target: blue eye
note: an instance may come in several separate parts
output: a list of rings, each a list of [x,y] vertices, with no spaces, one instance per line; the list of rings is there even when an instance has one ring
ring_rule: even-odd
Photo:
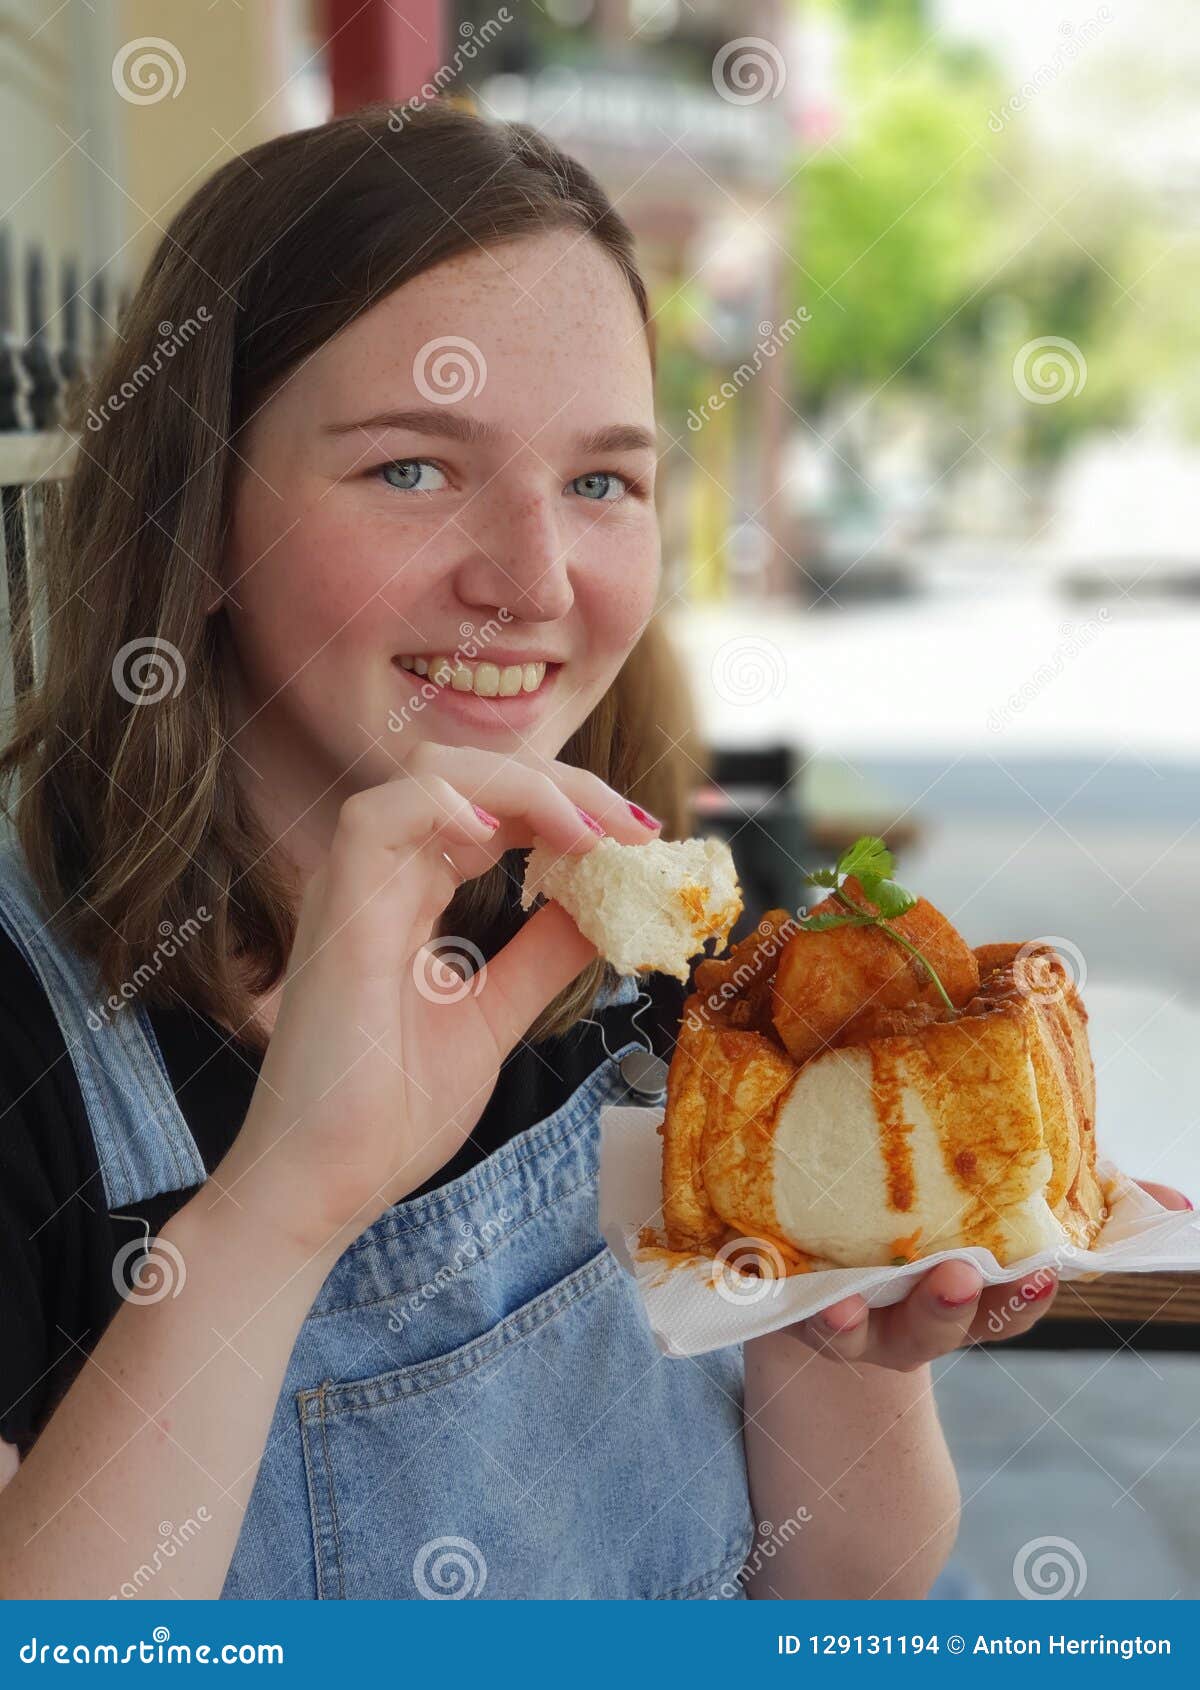
[[[437,465],[427,460],[398,460],[379,465],[379,471],[390,486],[398,490],[430,492],[438,490],[445,485],[445,476]],[[426,471],[440,479],[432,485],[419,483],[421,474]],[[391,479],[394,471],[397,479]]]
[[[592,472],[573,479],[571,485],[581,496],[598,502],[618,499],[628,492],[628,485],[622,477],[608,472]]]

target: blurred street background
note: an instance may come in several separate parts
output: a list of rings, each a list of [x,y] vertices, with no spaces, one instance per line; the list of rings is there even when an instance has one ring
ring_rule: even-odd
[[[1200,510],[1200,16],[1191,0],[536,0],[367,0],[120,0],[107,7],[0,0],[0,325],[8,350],[33,347],[33,374],[102,340],[175,207],[234,151],[370,101],[445,97],[541,127],[596,171],[637,233],[658,329],[664,600],[713,760],[697,770],[696,820],[732,838],[751,914],[805,897],[804,872],[861,832],[881,832],[896,849],[899,878],[939,904],[970,941],[1061,938],[1094,1018],[1102,1146],[1134,1175],[1174,1182],[1200,1200],[1200,1091],[1190,1059],[1200,1027]],[[1068,1540],[1087,1572],[1066,1593],[1091,1598],[1200,1596],[1200,1399],[1191,1326],[1167,1355],[1124,1330],[1087,1348],[969,1354],[944,1365],[939,1393],[968,1501],[954,1574],[966,1595],[1007,1597],[1031,1542]],[[0,382],[10,434],[37,428]]]

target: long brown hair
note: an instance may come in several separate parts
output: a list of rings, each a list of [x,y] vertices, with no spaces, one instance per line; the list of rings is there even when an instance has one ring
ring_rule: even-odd
[[[59,932],[95,964],[103,994],[167,1005],[174,996],[261,1046],[253,1002],[281,981],[294,938],[298,891],[237,783],[221,682],[225,613],[205,614],[217,593],[241,431],[282,380],[318,347],[402,283],[465,249],[558,228],[578,228],[600,243],[627,276],[653,347],[652,324],[631,233],[591,174],[527,125],[493,123],[438,101],[398,119],[381,105],[261,144],[220,168],[175,215],[128,306],[106,360],[74,402],[69,422],[81,437],[77,466],[48,514],[39,561],[44,609],[36,683],[19,696],[0,771],[18,841]],[[680,676],[654,619],[616,681],[559,755],[592,771],[663,818],[666,838],[686,829],[687,769],[699,754]],[[511,851],[492,872],[460,888],[439,929],[471,940],[488,956],[515,928],[512,892],[522,855]],[[537,1018],[531,1038],[562,1032],[585,1012],[608,974],[598,958]],[[14,654],[33,660],[36,608],[14,632]]]

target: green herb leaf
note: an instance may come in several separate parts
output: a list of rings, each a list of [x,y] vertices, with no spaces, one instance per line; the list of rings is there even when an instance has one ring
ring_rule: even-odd
[[[894,860],[884,841],[876,836],[862,836],[848,847],[838,859],[837,872],[844,876],[852,875],[861,882],[864,876],[872,876],[879,879],[890,878],[894,869]]]
[[[918,900],[916,896],[890,879],[876,880],[872,877],[871,884],[862,881],[864,891],[870,900],[878,909],[882,915],[888,918],[896,918],[906,913],[915,906]]]
[[[819,932],[854,923],[856,919],[850,916],[833,912],[828,912],[822,914],[798,918],[797,925],[807,932]]]
[[[875,925],[921,964],[945,1005],[953,1011],[955,1006],[937,972],[916,946],[888,923],[912,909],[918,901],[917,897],[892,879],[894,860],[882,839],[876,836],[862,836],[841,853],[835,868],[806,872],[810,884],[830,888],[832,897],[843,909],[798,918],[798,925],[806,931],[820,932],[846,925]],[[842,885],[843,878],[853,876],[874,908],[867,911],[848,896]]]

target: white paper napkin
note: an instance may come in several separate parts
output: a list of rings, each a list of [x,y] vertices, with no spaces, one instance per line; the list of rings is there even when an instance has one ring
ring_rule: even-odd
[[[1108,1272],[1200,1270],[1200,1222],[1193,1211],[1167,1211],[1111,1163],[1099,1159],[1100,1177],[1116,1182],[1110,1216],[1090,1251],[1060,1245],[1003,1268],[989,1250],[979,1247],[939,1251],[905,1266],[823,1270],[768,1281],[706,1259],[671,1263],[640,1251],[643,1229],[661,1230],[661,1138],[657,1130],[663,1109],[609,1104],[601,1109],[599,1208],[601,1233],[624,1268],[635,1278],[656,1342],[667,1355],[696,1355],[759,1336],[815,1314],[848,1295],[860,1292],[871,1307],[884,1307],[906,1296],[910,1283],[943,1259],[974,1260],[988,1285],[1026,1279],[1039,1268],[1054,1267],[1062,1281],[1084,1279]]]

